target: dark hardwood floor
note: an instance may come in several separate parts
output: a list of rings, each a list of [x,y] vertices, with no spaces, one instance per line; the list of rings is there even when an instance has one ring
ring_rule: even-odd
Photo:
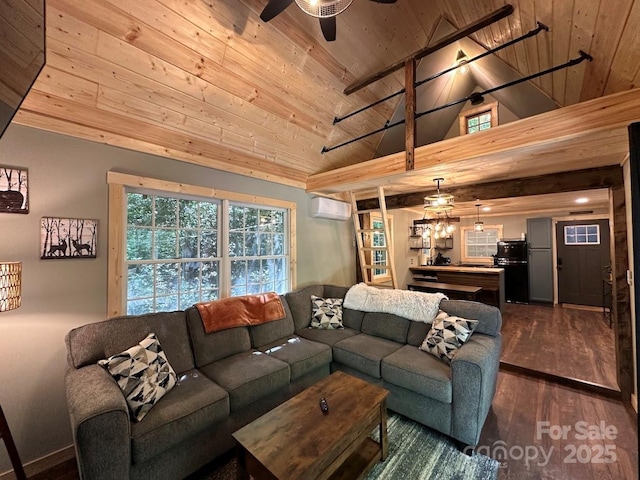
[[[638,478],[638,441],[637,416],[633,410],[619,401],[517,374],[500,371],[496,396],[481,436],[478,451],[501,460],[502,466],[499,471],[499,480],[544,479],[583,480],[630,480]]]
[[[616,363],[614,341],[614,331],[604,317],[602,312],[555,306],[537,305],[506,304],[503,316],[503,346],[501,361],[555,375],[587,381],[613,389],[619,390],[616,379]]]

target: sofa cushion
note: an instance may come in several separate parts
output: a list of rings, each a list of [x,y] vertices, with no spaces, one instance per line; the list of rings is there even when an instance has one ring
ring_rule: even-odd
[[[383,359],[381,368],[383,381],[387,382],[421,394],[444,403],[452,403],[452,391],[451,370],[450,366],[429,355],[426,355],[415,346],[406,345]]]
[[[249,332],[247,327],[239,327],[207,334],[205,331],[199,312],[194,306],[186,310],[187,319],[195,360],[195,365],[199,368],[210,363],[251,349],[251,342]]]
[[[387,339],[402,344],[406,343],[410,320],[392,314],[382,313],[368,312],[364,314],[361,328],[362,332],[370,335]]]
[[[343,328],[342,318],[343,316],[343,310],[342,308],[343,298],[325,298],[311,295],[312,311],[311,324],[309,325],[313,328],[326,329],[330,330]]]
[[[273,342],[283,337],[291,335],[294,333],[294,324],[292,315],[285,298],[282,296],[280,297],[285,313],[285,317],[279,320],[269,322],[259,325],[249,327],[249,331],[253,348],[259,348]]]
[[[365,312],[357,310],[348,309],[343,306],[343,326],[356,330],[361,331],[362,322]]]
[[[169,363],[155,334],[151,333],[137,344],[122,352],[97,362],[102,366],[113,376],[124,395],[132,418],[137,421],[141,421],[157,402],[175,386],[177,379],[176,373]]]
[[[318,368],[330,365],[332,358],[331,348],[325,344],[311,341],[295,335],[283,338],[269,345],[262,347],[261,351],[288,364],[290,368],[290,380],[293,381]]]
[[[447,316],[449,317],[437,319],[433,324],[423,343],[419,348],[447,362],[451,361],[461,346],[468,341],[477,325],[479,321],[466,319],[454,316]]]
[[[381,378],[381,360],[403,346],[402,344],[385,339],[362,333],[337,342],[333,347],[333,357],[334,361],[345,365],[372,377],[377,378]]]
[[[123,316],[85,325],[69,331],[65,338],[68,364],[74,368],[78,368],[95,363],[125,350],[132,346],[135,341],[139,341],[151,333],[155,333],[162,346],[168,360],[178,374],[194,368],[194,360],[190,345],[184,310],[174,312],[162,312],[132,316]]]
[[[428,323],[411,321],[410,324],[407,336],[407,340],[406,343],[417,347],[421,345],[425,338],[431,328],[433,322]],[[441,309],[435,319],[444,318],[449,315]]]
[[[324,285],[324,296],[334,298],[344,298],[349,287],[338,286],[334,285]]]
[[[150,459],[185,440],[206,429],[215,428],[215,424],[226,418],[229,414],[229,397],[227,392],[196,370],[182,374],[179,378],[179,384],[170,392],[154,407],[142,421],[131,425],[132,453],[132,463],[140,463]]]
[[[502,321],[501,312],[497,307],[477,302],[462,300],[443,300],[440,305],[440,309],[452,316],[458,316],[463,318],[479,320],[479,322],[475,330],[477,332],[493,336],[497,336],[500,332]]]
[[[312,285],[302,289],[287,293],[285,296],[293,317],[296,331],[309,326],[311,321],[311,295],[315,295],[321,297],[324,295],[324,289],[323,285]]]
[[[321,330],[308,327],[296,331],[295,334],[301,337],[333,347],[335,343],[350,337],[360,334],[359,331],[349,328],[333,330]]]
[[[250,350],[214,362],[201,368],[202,372],[228,392],[230,400],[230,410],[234,412],[255,401],[275,391],[286,388],[290,381],[290,370],[288,364],[276,358],[255,350]]]

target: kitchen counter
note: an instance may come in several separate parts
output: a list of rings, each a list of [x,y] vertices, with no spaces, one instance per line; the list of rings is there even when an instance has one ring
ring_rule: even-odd
[[[498,275],[505,270],[499,267],[493,267],[489,266],[483,267],[460,266],[448,264],[446,265],[435,265],[415,267],[409,268],[413,273],[422,271],[427,272],[437,272],[443,269],[447,271],[454,272],[476,273],[491,274],[496,274]]]
[[[479,301],[499,307],[502,312],[505,304],[505,273],[503,268],[488,266],[484,267],[480,267],[449,265],[431,265],[431,266],[410,267],[415,282],[431,281],[456,285],[462,285],[480,287],[482,288],[477,297]]]

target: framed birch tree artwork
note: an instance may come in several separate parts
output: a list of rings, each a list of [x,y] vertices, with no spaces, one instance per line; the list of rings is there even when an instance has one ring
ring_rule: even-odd
[[[27,214],[29,211],[28,196],[28,171],[26,168],[14,167],[0,165],[0,213],[20,213]]]
[[[42,217],[41,222],[41,259],[96,258],[97,250],[97,220],[53,217]]]

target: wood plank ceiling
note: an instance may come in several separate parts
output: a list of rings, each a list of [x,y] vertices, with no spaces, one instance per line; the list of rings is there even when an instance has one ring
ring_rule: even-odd
[[[305,188],[309,176],[371,160],[381,136],[374,136],[323,155],[322,146],[336,144],[381,127],[391,117],[397,103],[386,102],[349,121],[333,125],[333,119],[404,87],[402,71],[347,97],[342,92],[346,86],[377,71],[427,45],[440,17],[460,28],[510,2],[515,8],[514,14],[472,35],[475,41],[490,49],[533,29],[537,20],[547,24],[552,30],[499,52],[500,58],[524,76],[576,58],[579,48],[591,54],[595,60],[533,81],[562,107],[640,86],[640,0],[432,0],[400,0],[393,6],[357,0],[337,20],[337,41],[329,44],[322,39],[317,19],[307,16],[294,4],[268,24],[258,18],[267,0],[47,0],[47,64],[14,121],[30,126]],[[470,164],[464,182],[481,181],[483,169]],[[617,151],[611,162],[622,161]]]

